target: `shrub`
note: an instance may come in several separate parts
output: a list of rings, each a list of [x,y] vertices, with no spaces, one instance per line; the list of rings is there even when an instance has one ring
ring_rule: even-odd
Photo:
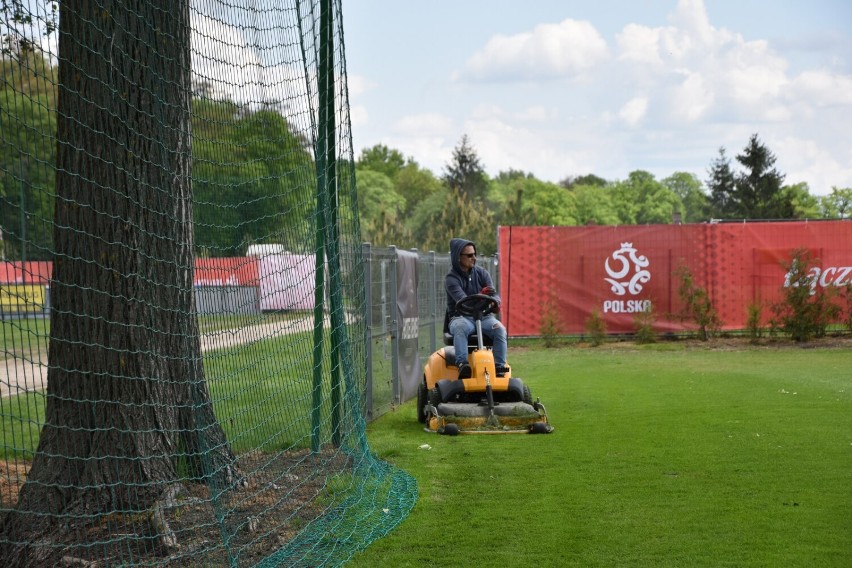
[[[589,340],[592,346],[598,346],[606,341],[607,334],[606,323],[598,310],[594,310],[590,316],[585,322],[585,328],[589,335]]]
[[[646,311],[640,312],[634,315],[635,335],[635,339],[637,343],[644,344],[655,343],[657,340],[657,335],[653,328],[653,326],[655,319],[655,315],[652,308]]]
[[[687,266],[681,263],[673,274],[680,282],[678,293],[679,297],[684,305],[681,315],[681,319],[690,319],[697,324],[700,338],[705,341],[716,334],[723,324],[710,300],[709,295],[705,288],[696,285],[693,275]]]
[[[544,312],[542,314],[540,325],[540,334],[543,340],[545,347],[549,348],[557,346],[559,342],[560,321],[555,302],[552,298],[545,306]]]
[[[831,300],[836,291],[817,286],[818,271],[812,269],[814,262],[807,250],[798,249],[793,252],[790,263],[785,266],[787,273],[782,291],[782,300],[771,307],[782,330],[797,342],[806,342],[813,338],[823,337],[829,324],[837,319],[841,309]]]
[[[761,324],[762,318],[763,306],[758,302],[753,302],[748,305],[747,312],[747,332],[751,342],[756,344],[763,334],[763,329]]]

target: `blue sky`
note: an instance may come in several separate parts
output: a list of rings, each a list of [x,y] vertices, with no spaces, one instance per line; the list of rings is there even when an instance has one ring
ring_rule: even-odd
[[[496,0],[433,0],[425,3],[384,0],[344,0],[343,14],[353,138],[356,155],[375,144],[386,144],[440,175],[463,134],[467,134],[490,176],[509,169],[523,170],[549,182],[590,173],[612,180],[625,179],[632,170],[648,170],[660,179],[678,171],[694,172],[702,182],[721,145],[732,159],[755,132],[776,155],[778,169],[787,175],[786,183],[807,182],[813,195],[827,194],[832,186],[852,188],[852,3],[847,0],[778,1],[738,0],[617,0],[609,1],[531,0],[525,3]]]

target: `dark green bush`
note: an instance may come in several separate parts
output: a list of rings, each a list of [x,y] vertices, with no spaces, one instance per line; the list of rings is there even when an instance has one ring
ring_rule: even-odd
[[[747,312],[747,331],[749,339],[753,343],[757,343],[758,341],[763,335],[762,319],[763,307],[759,302],[753,302],[748,305]]]
[[[585,328],[589,335],[589,340],[592,346],[598,346],[602,344],[606,341],[607,335],[606,323],[598,310],[594,310],[590,316],[585,322]]]
[[[818,286],[819,271],[814,269],[816,262],[811,257],[810,252],[804,249],[798,249],[793,252],[791,260],[786,266],[787,274],[782,291],[782,300],[772,305],[772,309],[778,324],[785,333],[797,342],[806,342],[812,339],[825,336],[828,326],[837,320],[840,313],[840,307],[834,303],[833,298],[837,293],[836,289]]]

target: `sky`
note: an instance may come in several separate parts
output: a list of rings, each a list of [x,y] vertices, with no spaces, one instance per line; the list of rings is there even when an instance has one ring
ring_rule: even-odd
[[[440,177],[464,134],[468,137],[489,176],[514,168],[552,182],[591,173],[612,181],[626,179],[631,171],[645,170],[662,179],[678,171],[689,172],[705,182],[709,168],[723,146],[736,171],[740,166],[735,160],[755,133],[774,154],[786,184],[806,182],[812,195],[826,195],[834,187],[852,187],[852,3],[847,0],[588,0],[533,0],[523,3],[505,0],[432,0],[426,3],[385,0],[343,0],[343,21],[353,143],[356,156],[378,143],[396,149]]]

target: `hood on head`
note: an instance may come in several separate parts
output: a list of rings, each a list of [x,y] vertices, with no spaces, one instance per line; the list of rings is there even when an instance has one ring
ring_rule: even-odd
[[[476,251],[476,247],[475,243],[469,240],[458,238],[452,238],[450,241],[450,256],[453,269],[459,272],[463,272],[460,263],[460,256],[462,251],[466,246],[471,245],[474,247],[474,251]]]

